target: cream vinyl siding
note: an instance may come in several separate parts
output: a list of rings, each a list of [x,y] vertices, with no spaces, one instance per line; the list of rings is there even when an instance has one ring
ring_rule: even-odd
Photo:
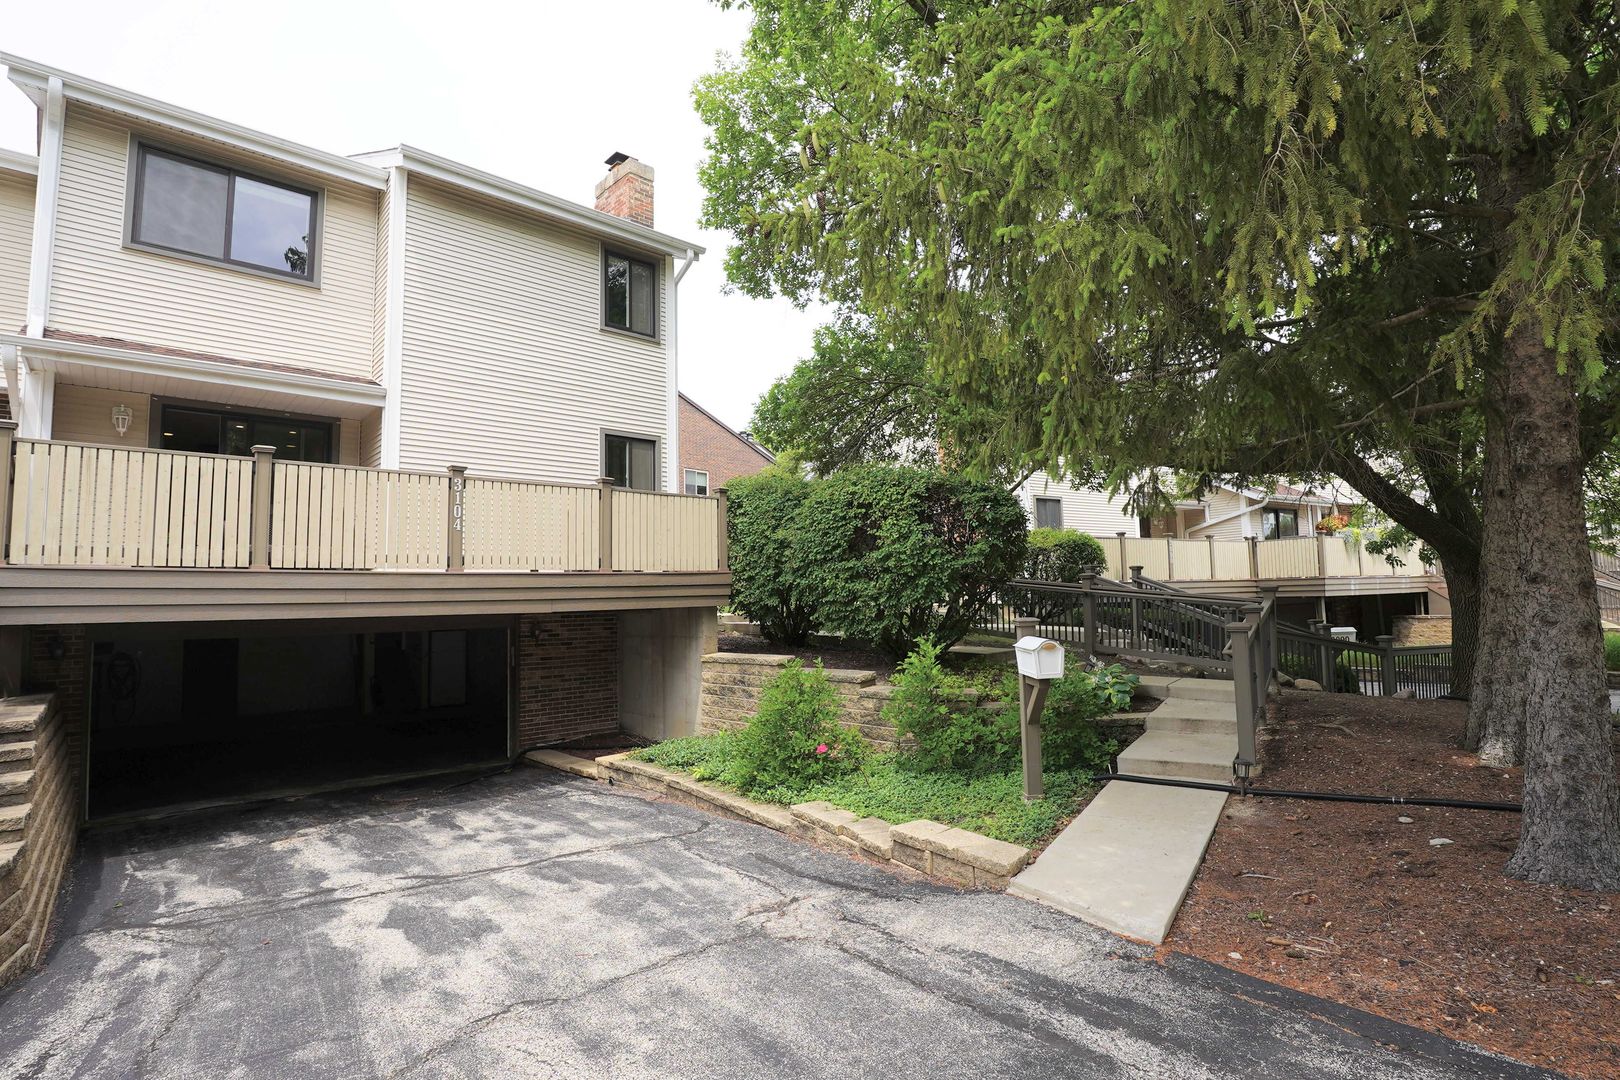
[[[115,446],[137,449],[148,446],[150,426],[150,398],[148,394],[64,384],[59,382],[55,388],[51,438],[55,440]],[[132,420],[127,434],[122,438],[118,437],[112,425],[112,409],[121,403],[132,411]]]
[[[407,207],[401,396],[401,468],[437,471],[461,463],[473,474],[581,483],[594,482],[602,472],[601,435],[604,430],[659,439],[661,456],[668,452],[668,386],[665,336],[670,270],[668,259],[655,259],[660,275],[659,339],[644,339],[601,329],[602,246],[597,239],[475,200],[412,175],[407,186]]]
[[[1205,498],[1206,521],[1214,522],[1207,527],[1197,526],[1190,533],[1197,538],[1212,537],[1216,539],[1242,539],[1251,535],[1258,535],[1258,519],[1254,509],[1228,520],[1216,521],[1236,512],[1245,500],[1243,496],[1223,488],[1218,488]]]
[[[17,332],[25,323],[35,188],[32,178],[0,174],[0,331]]]
[[[385,189],[378,198],[375,252],[375,258],[373,270],[371,363],[370,376],[376,382],[383,382],[385,331],[387,319],[387,301],[389,241],[388,220],[390,193]]]
[[[1102,537],[1113,537],[1121,530],[1131,537],[1139,536],[1140,524],[1136,517],[1125,514],[1117,503],[1104,492],[1074,487],[1062,481],[1052,479],[1043,472],[1035,472],[1023,486],[1027,513],[1032,524],[1035,520],[1035,498],[1062,498],[1064,527]]]
[[[376,193],[327,185],[322,200],[317,261],[318,286],[123,247],[130,128],[108,115],[70,104],[65,127],[49,327],[236,358],[280,363],[369,379],[372,373],[378,209]],[[244,159],[158,137],[153,141],[270,176],[301,182],[296,173],[276,169],[273,162]]]

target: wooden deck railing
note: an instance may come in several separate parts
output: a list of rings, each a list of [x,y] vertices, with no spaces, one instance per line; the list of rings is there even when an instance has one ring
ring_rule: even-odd
[[[1145,576],[1166,581],[1245,581],[1355,577],[1422,577],[1433,571],[1421,561],[1417,544],[1392,559],[1368,552],[1352,538],[1321,535],[1270,540],[1246,539],[1222,540],[1213,539],[1141,538],[1118,535],[1098,538],[1107,560],[1106,575],[1119,581],[1130,577],[1132,567],[1139,567]]]
[[[508,571],[714,571],[726,569],[724,491],[701,497],[614,489],[609,481],[583,485],[469,477],[457,466],[441,474],[274,460],[271,448],[257,447],[252,458],[14,438],[11,422],[0,422],[0,532],[4,561],[15,565],[252,568],[261,569]]]

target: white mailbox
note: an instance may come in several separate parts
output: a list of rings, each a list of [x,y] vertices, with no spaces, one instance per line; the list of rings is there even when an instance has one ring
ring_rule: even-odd
[[[1064,669],[1064,647],[1054,640],[1030,636],[1016,641],[1015,649],[1019,674],[1038,680],[1054,680],[1062,677]]]

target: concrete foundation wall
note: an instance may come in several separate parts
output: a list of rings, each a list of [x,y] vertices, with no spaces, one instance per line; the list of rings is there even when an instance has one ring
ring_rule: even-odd
[[[713,607],[625,612],[619,614],[619,725],[626,731],[652,741],[695,734],[699,730],[700,696],[703,657],[718,650],[717,611]]]
[[[1452,621],[1449,615],[1413,615],[1397,617],[1394,621],[1393,635],[1396,646],[1415,645],[1441,645],[1450,644],[1452,640]]]
[[[48,930],[60,888],[74,849],[80,814],[79,775],[70,758],[68,725],[57,698],[48,694],[11,698],[0,703],[0,986],[36,965],[48,940]]]
[[[698,730],[703,733],[741,729],[757,711],[759,698],[765,686],[785,667],[792,657],[772,654],[714,653],[702,658],[702,707]],[[880,749],[894,749],[897,739],[894,727],[880,716],[893,688],[886,683],[880,683],[874,671],[826,669],[826,675],[841,697],[841,723],[855,729]]]

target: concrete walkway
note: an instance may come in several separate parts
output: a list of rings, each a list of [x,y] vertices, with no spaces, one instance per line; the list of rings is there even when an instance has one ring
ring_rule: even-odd
[[[1157,945],[1164,940],[1203,858],[1226,798],[1223,793],[1114,781],[1106,785],[1079,816],[1046,849],[1036,861],[1013,879],[1009,892],[1053,906],[1111,931]],[[1142,692],[1163,700],[1145,719],[1147,732],[1118,756],[1118,770],[1127,774],[1228,782],[1236,749],[1236,722],[1232,683],[1215,679],[1143,677]]]

